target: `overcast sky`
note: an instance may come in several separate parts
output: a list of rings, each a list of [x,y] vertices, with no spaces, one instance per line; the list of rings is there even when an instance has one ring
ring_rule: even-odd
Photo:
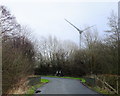
[[[0,4],[7,6],[10,10],[12,14],[16,17],[18,22],[23,25],[28,25],[33,31],[35,38],[40,38],[40,36],[46,36],[44,37],[51,35],[51,36],[55,36],[59,39],[66,40],[70,40],[78,44],[79,44],[79,34],[72,26],[67,23],[64,19],[65,18],[71,22],[79,28],[84,30],[85,26],[97,25],[94,27],[97,28],[101,36],[105,36],[104,35],[103,31],[107,29],[107,24],[108,18],[112,10],[114,10],[116,14],[118,11],[118,4],[116,1],[118,0],[113,0],[116,2],[82,2],[84,1],[78,2],[74,1],[66,2],[63,1],[59,2],[51,1],[53,2],[44,2],[33,0],[27,1],[29,0],[24,1],[22,0],[17,2],[13,0],[5,0]]]

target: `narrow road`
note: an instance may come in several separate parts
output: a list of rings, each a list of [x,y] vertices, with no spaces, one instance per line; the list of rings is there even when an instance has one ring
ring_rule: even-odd
[[[97,95],[97,96],[101,96],[103,95],[98,95],[99,94],[98,93],[93,91],[82,84],[79,80],[69,79],[60,78],[46,77],[42,77],[42,79],[48,79],[51,81],[40,88],[37,89],[42,91],[41,92],[40,94],[97,94],[95,95],[94,96],[96,96]]]

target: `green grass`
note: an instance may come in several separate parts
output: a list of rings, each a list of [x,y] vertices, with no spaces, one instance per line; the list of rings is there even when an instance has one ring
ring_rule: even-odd
[[[41,79],[40,82],[41,83],[30,87],[27,92],[26,94],[34,94],[37,88],[41,88],[39,87],[44,86],[42,85],[49,82],[49,80],[47,79]]]
[[[41,83],[48,83],[50,81],[47,79],[41,79]]]
[[[87,82],[85,81],[86,80],[82,78],[70,77],[65,77],[53,76],[43,76],[45,77],[49,77],[62,78],[71,79],[75,79],[79,80],[83,83]]]
[[[109,92],[105,89],[103,89],[97,86],[94,87],[89,85],[86,83],[84,83],[88,88],[94,90],[94,91],[99,93],[102,94],[107,94],[107,95],[108,96],[108,94],[112,94],[114,94]],[[112,96],[114,95],[109,95],[111,96]]]
[[[81,78],[69,77],[63,77],[66,78],[71,79],[75,79],[79,80],[83,83],[87,82],[84,80],[86,79]]]
[[[34,94],[37,88],[41,87],[43,84],[43,83],[39,84],[38,84],[29,88],[27,92],[27,94]]]
[[[111,93],[106,90],[99,87],[93,87],[92,89],[99,93],[104,94],[114,94],[112,93]]]

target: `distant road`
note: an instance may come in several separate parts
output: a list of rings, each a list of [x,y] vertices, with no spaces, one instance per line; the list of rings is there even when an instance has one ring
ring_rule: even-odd
[[[96,94],[91,96],[103,96],[99,94],[98,93],[93,91],[82,84],[79,80],[71,79],[58,78],[48,77],[42,77],[42,79],[48,79],[51,81],[40,88],[37,89],[42,91],[41,92],[40,94],[94,94]],[[86,95],[88,96],[90,95]]]

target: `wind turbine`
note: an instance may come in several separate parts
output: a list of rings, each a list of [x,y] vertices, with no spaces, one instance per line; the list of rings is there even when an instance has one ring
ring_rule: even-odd
[[[81,47],[81,34],[86,30],[87,30],[92,27],[95,26],[95,25],[88,27],[83,30],[81,30],[74,25],[66,19],[64,20],[66,21],[71,25],[79,32],[80,36],[80,49]]]

